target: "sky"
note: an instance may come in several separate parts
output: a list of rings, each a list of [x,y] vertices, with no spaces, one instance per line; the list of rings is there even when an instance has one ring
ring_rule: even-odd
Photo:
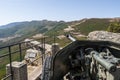
[[[69,21],[79,20],[85,18],[109,18],[120,17],[120,0],[0,0],[0,25],[4,25],[13,22],[29,21],[36,20],[41,20],[45,19],[55,21],[55,20],[60,21],[60,20]]]

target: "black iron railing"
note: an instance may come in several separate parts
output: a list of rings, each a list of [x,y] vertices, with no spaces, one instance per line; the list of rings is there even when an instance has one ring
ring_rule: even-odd
[[[18,43],[6,46],[2,47],[0,47],[0,50],[4,50],[2,49],[8,50],[8,52],[1,55],[0,54],[1,61],[3,57],[4,59],[4,57],[8,56],[10,67],[10,74],[6,75],[2,80],[4,80],[10,77],[11,77],[12,80],[13,80],[13,76],[11,75],[13,75],[12,70],[12,54],[19,53],[19,61],[22,61],[22,51],[26,50],[28,47],[24,47],[23,49],[21,48],[23,44],[24,46],[25,42],[20,42],[22,43]],[[14,46],[19,46],[17,50],[12,51],[12,47],[16,47]],[[3,61],[4,61],[5,60],[3,60]],[[2,65],[2,64],[1,63],[1,65]]]
[[[0,51],[1,50],[5,49],[8,50],[8,53],[5,53],[1,54],[0,52],[0,60],[3,60],[1,59],[7,56],[8,56],[9,62],[8,62],[10,65],[10,74],[7,74],[4,78],[3,76],[2,80],[6,80],[7,78],[11,78],[11,80],[13,80],[13,76],[12,67],[12,60],[13,62],[12,58],[12,54],[14,54],[19,53],[17,54],[19,57],[19,61],[22,61],[23,59],[23,51],[24,51],[30,48],[34,47],[34,45],[32,46],[27,46],[24,44],[31,42],[29,41],[27,42],[21,42],[9,45],[8,46],[0,47]],[[43,58],[42,59],[42,63],[43,65],[43,60],[45,56],[45,50],[43,50],[42,49],[42,53],[41,57],[38,58]],[[45,39],[43,39],[45,38],[41,39],[42,44],[42,48],[44,49],[45,47]],[[14,46],[18,46],[17,50],[12,51],[12,47],[16,47]],[[35,61],[38,59],[37,57],[37,59]],[[38,45],[39,45],[39,44],[38,43]],[[35,44],[35,46],[36,46],[36,45]]]

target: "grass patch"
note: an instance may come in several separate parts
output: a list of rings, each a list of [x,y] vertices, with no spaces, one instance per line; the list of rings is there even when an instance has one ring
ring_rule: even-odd
[[[110,23],[108,19],[90,19],[86,20],[86,22],[80,24],[75,26],[75,30],[78,32],[81,32],[83,34],[88,35],[88,33],[96,30],[105,30],[106,31]]]
[[[0,58],[0,78],[1,80],[4,76],[5,78],[6,72],[6,65],[9,64],[9,56],[5,56],[7,57]],[[12,57],[12,61],[20,61],[20,53],[18,52],[16,53],[15,53],[11,55]],[[8,53],[8,48],[6,48],[2,50],[1,48],[0,52],[0,56],[1,55]],[[17,46],[12,46],[11,48],[11,52],[14,52],[19,50],[19,47]],[[24,59],[25,51],[22,51],[22,59]],[[22,48],[24,48],[26,47],[23,45],[21,45],[25,47]]]

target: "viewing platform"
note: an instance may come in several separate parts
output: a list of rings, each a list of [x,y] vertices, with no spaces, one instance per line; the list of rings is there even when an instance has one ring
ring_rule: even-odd
[[[55,47],[51,47],[53,46],[48,44],[45,43],[45,39],[42,38],[42,42],[39,42],[33,39],[31,39],[18,43],[13,44],[3,47],[0,48],[1,53],[3,49],[8,50],[8,52],[7,52],[2,55],[0,55],[1,64],[5,62],[2,61],[5,60],[7,56],[8,58],[6,59],[10,60],[5,64],[2,65],[6,66],[6,72],[5,76],[2,77],[2,80],[10,79],[11,80],[40,80],[37,78],[39,78],[42,72],[42,68],[44,61],[45,57],[50,56],[54,50],[51,50]],[[13,60],[13,57],[17,56],[17,60]],[[52,45],[54,46],[56,45]],[[15,56],[13,56],[14,54]]]

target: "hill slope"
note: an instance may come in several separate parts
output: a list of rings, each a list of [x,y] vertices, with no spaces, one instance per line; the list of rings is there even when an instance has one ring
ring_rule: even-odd
[[[50,21],[44,20],[42,21],[36,21],[26,22],[22,22],[16,25],[16,23],[12,23],[12,25],[3,29],[4,28],[0,29],[0,36],[1,38],[6,37],[12,36],[16,34],[22,35],[25,36],[31,36],[38,33],[44,33],[49,30],[50,30],[55,27],[59,27],[59,26],[56,25],[60,25],[64,24],[64,22],[60,23],[62,22]],[[61,26],[60,27],[65,27],[63,26],[65,25]]]
[[[11,42],[17,42],[24,39],[25,38],[30,37],[36,34],[41,33],[45,34],[46,35],[52,37],[50,36],[56,35],[56,36],[65,34],[64,29],[68,26],[70,26],[74,28],[74,31],[72,32],[76,32],[86,35],[88,35],[88,33],[96,30],[102,30],[106,31],[110,23],[112,23],[109,21],[113,19],[111,18],[93,18],[89,19],[84,19],[77,21],[66,22],[62,21],[56,22],[58,21],[46,21],[48,20],[36,21],[24,22],[12,23],[10,27],[10,24],[9,27],[4,28],[0,29],[0,38],[6,37],[13,36],[17,34],[17,35],[21,35],[21,37],[15,39],[10,41]]]
[[[93,18],[89,19],[85,19],[84,22],[83,22],[79,24],[78,23],[77,21],[77,25],[73,26],[77,32],[79,32],[83,34],[88,35],[88,33],[96,30],[105,30],[106,31],[110,23],[110,20],[109,22],[110,19],[102,19],[96,18]],[[82,21],[83,21],[83,20],[82,19]]]
[[[13,36],[18,35],[22,36],[18,38],[18,37],[11,40],[9,40],[9,43],[17,42],[22,40],[28,37],[30,37],[36,34],[41,33],[46,34],[44,33],[48,34],[45,32],[52,31],[52,33],[54,29],[58,30],[66,27],[67,26],[65,22],[63,21],[58,22],[56,21],[50,21],[44,20],[40,21],[36,21],[26,22],[22,22],[17,25],[14,25],[17,23],[14,24],[13,22],[12,25],[3,29],[4,28],[0,29],[0,38],[10,37]],[[7,46],[8,42],[4,43],[1,42],[0,44],[4,44],[5,45],[6,44]],[[49,33],[49,35],[53,35],[51,34]]]

